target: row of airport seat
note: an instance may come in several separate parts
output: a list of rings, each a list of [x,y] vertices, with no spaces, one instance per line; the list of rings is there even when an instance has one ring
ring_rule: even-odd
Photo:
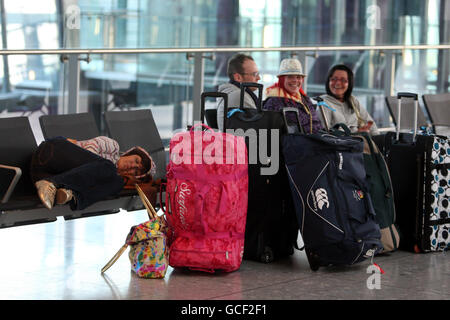
[[[56,206],[51,210],[46,209],[40,202],[30,178],[29,171],[29,165],[33,151],[37,148],[37,144],[28,117],[14,117],[10,118],[0,118],[0,228],[28,224],[54,221],[61,216],[67,219],[119,212],[121,208],[128,211],[144,208],[135,190],[124,190],[116,197],[108,198],[80,211],[72,211],[68,205]],[[119,143],[122,152],[134,146],[139,145],[148,151],[154,159],[157,169],[155,179],[164,178],[166,173],[166,155],[163,144],[150,109],[146,109],[122,111],[109,111],[104,113],[104,117],[108,135]],[[57,136],[62,136],[79,140],[89,139],[101,134],[92,113],[80,113],[63,115],[43,115],[38,119],[45,139]],[[432,124],[428,123],[423,111],[419,108],[418,126],[432,126],[435,132],[435,126],[450,126],[450,92],[445,94],[423,95],[425,109]],[[395,125],[397,112],[397,97],[386,97],[387,106]],[[413,112],[402,112],[402,128],[411,128]],[[405,110],[412,109],[413,101],[403,101],[402,105]],[[209,123],[216,118],[207,113],[203,115]]]
[[[121,208],[128,211],[144,209],[143,205],[135,190],[124,190],[117,196],[100,201],[83,210],[72,211],[69,205],[59,205],[50,210],[44,207],[40,202],[30,178],[29,167],[32,154],[37,147],[36,141],[28,117],[13,117],[9,118],[0,118],[0,228],[39,223],[56,221],[59,216],[67,220],[72,219],[119,212]],[[122,152],[137,145],[147,150],[154,160],[157,168],[156,179],[165,177],[166,163],[166,157],[163,144],[150,109],[127,111],[109,111],[104,114],[108,135],[119,143]],[[82,140],[89,139],[100,135],[93,113],[79,113],[77,114],[55,115],[44,115],[39,118],[40,126],[45,139],[58,136]]]

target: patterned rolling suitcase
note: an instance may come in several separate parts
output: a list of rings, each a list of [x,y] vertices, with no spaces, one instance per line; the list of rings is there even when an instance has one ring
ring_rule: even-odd
[[[398,224],[402,238],[400,248],[411,251],[419,252],[442,251],[450,249],[450,208],[449,204],[450,190],[449,184],[450,178],[448,172],[450,168],[450,147],[448,137],[424,134],[417,134],[416,115],[413,133],[400,132],[399,124],[396,128],[396,132],[389,132],[383,135],[375,136],[374,140],[385,157],[391,173]],[[410,93],[398,93],[398,120],[401,115],[401,98],[407,97],[415,99],[415,112],[417,116],[418,100],[418,95]]]

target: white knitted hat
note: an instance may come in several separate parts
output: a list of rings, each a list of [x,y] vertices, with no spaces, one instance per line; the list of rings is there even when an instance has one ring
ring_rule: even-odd
[[[307,75],[303,73],[302,66],[299,60],[292,58],[286,58],[288,59],[283,59],[280,64],[279,72],[276,76],[291,75],[296,75],[305,76]]]

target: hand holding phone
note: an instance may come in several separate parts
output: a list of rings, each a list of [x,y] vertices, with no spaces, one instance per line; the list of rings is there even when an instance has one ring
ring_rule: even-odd
[[[358,127],[358,132],[369,132],[372,125],[373,125],[373,121],[368,121],[366,125],[359,128]]]

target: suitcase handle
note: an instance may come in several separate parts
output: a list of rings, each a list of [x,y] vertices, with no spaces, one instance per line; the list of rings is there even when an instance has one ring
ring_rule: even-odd
[[[401,112],[401,98],[405,97],[406,98],[413,98],[414,100],[414,111],[413,132],[413,136],[412,140],[415,141],[416,136],[417,132],[417,128],[418,108],[418,94],[405,92],[400,92],[397,94],[398,104],[397,116],[396,137],[396,141],[399,141],[400,135]]]
[[[323,118],[326,131],[328,131],[330,130],[329,127],[328,119],[327,119],[325,114],[323,110],[323,106],[324,102],[323,98],[319,97],[321,96],[317,96],[312,98],[316,101],[317,101],[317,105],[321,113],[322,118]]]
[[[293,112],[296,114],[297,122],[297,126],[300,132],[303,134],[305,133],[300,121],[299,114],[299,112],[297,108],[289,107],[284,107],[286,108],[282,108],[282,111],[284,120],[286,127],[287,133],[290,134],[297,133],[298,131],[288,124],[287,117],[286,119],[286,114],[289,112]]]
[[[193,132],[194,129],[200,126],[202,127],[202,131],[203,129],[204,128],[208,129],[213,132],[215,131],[210,127],[207,125],[203,123],[198,123],[194,125],[189,128],[189,131],[192,132]]]
[[[407,98],[415,98],[413,99],[418,100],[418,94],[406,92],[399,92],[397,95],[397,99],[400,99],[404,97]]]
[[[259,92],[258,93],[258,100],[256,104],[256,105],[258,112],[261,112],[262,99],[263,91],[263,85],[258,83],[252,82],[242,82],[244,83],[240,83],[240,102],[239,109],[243,110],[244,109],[243,104],[244,102],[245,88],[250,87],[257,87]],[[223,130],[225,133],[226,127],[226,121],[228,113],[229,110],[227,105],[224,106]]]
[[[201,95],[201,122],[204,123],[205,111],[205,106],[206,98],[209,97],[222,98],[224,101],[224,108],[226,108],[228,104],[228,94],[221,92],[203,92]]]
[[[245,89],[248,87],[257,87],[258,89],[258,100],[256,104],[256,106],[259,112],[261,112],[262,99],[263,93],[263,85],[258,83],[252,82],[242,82],[244,83],[240,83],[240,104],[239,108],[242,109],[243,109],[244,97],[245,93]]]

